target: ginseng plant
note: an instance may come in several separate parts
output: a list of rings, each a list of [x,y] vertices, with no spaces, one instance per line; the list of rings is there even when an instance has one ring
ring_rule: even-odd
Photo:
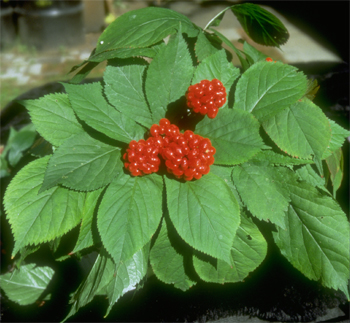
[[[67,233],[78,226],[75,246],[59,261],[97,251],[98,255],[91,269],[71,298],[71,308],[66,320],[97,295],[105,295],[108,300],[107,315],[120,297],[139,283],[150,269],[160,281],[185,291],[201,280],[223,284],[241,282],[264,261],[267,251],[267,243],[259,227],[263,222],[269,222],[274,241],[283,256],[297,269],[311,280],[317,280],[327,287],[342,291],[348,299],[349,257],[349,221],[335,198],[343,176],[341,148],[349,132],[328,118],[312,101],[317,85],[296,68],[266,56],[245,41],[240,50],[216,29],[227,9],[232,11],[246,32],[256,43],[278,47],[288,40],[289,35],[283,24],[272,14],[256,5],[246,3],[232,6],[217,14],[203,30],[186,17],[169,9],[150,7],[129,12],[119,17],[105,29],[89,59],[71,70],[77,72],[69,83],[64,83],[65,93],[50,94],[38,99],[21,102],[28,110],[43,145],[49,145],[50,149],[37,154],[37,158],[19,171],[6,189],[4,204],[15,242],[12,254],[16,266],[13,272],[1,276],[1,287],[10,299],[24,305],[39,299],[54,273],[52,268],[25,262],[26,256],[48,244],[54,252]],[[79,84],[97,64],[107,59],[108,63],[101,82]],[[241,64],[240,69],[231,63],[232,55],[237,55]]]

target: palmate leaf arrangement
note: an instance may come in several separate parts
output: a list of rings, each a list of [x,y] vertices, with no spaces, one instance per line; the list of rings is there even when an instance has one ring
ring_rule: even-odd
[[[203,30],[184,16],[168,9],[150,7],[126,13],[114,21],[102,34],[89,59],[73,69],[81,68],[69,83],[64,84],[66,92],[47,95],[39,99],[23,101],[39,134],[52,145],[52,154],[40,157],[23,168],[15,177],[6,190],[4,205],[15,240],[12,256],[18,256],[18,263],[42,244],[51,241],[59,242],[63,235],[80,224],[80,228],[75,247],[69,255],[80,255],[98,249],[99,254],[89,273],[71,298],[72,307],[66,319],[92,300],[95,295],[106,295],[108,299],[107,315],[117,300],[141,281],[150,267],[159,280],[185,291],[199,280],[218,283],[240,282],[259,266],[266,256],[267,244],[258,226],[262,221],[271,223],[274,241],[291,264],[311,280],[319,280],[324,286],[343,291],[348,299],[349,257],[349,224],[346,216],[334,198],[342,179],[341,147],[349,133],[324,115],[321,109],[312,102],[313,83],[293,66],[274,61],[244,41],[242,52],[216,30],[226,10],[232,10],[249,36],[258,43],[277,47],[287,41],[289,35],[282,23],[270,13],[256,5],[245,3],[227,8],[212,19]],[[181,129],[176,135],[184,140],[184,132],[193,131],[195,138],[208,138],[213,148],[215,162],[199,176],[185,178],[186,167],[172,164],[176,172],[164,160],[153,169],[132,175],[129,159],[132,143],[146,147],[149,137],[163,142],[168,135],[149,130],[156,125],[169,122]],[[186,105],[189,86],[197,84],[204,80],[219,80],[226,89],[226,97],[215,118],[195,112]],[[108,59],[103,81],[77,85],[96,65]],[[32,265],[23,265],[13,273],[0,276],[3,289],[27,272],[41,269]],[[231,51],[223,49],[222,42],[239,57],[242,67],[237,69],[231,62]],[[152,143],[150,149],[158,148],[152,158],[163,160],[165,147]],[[197,276],[190,275],[184,263],[185,255],[190,257]],[[333,195],[326,188],[326,177],[332,181]],[[180,146],[173,137],[168,145]],[[194,143],[189,154],[200,149]],[[21,303],[18,294],[12,297]]]

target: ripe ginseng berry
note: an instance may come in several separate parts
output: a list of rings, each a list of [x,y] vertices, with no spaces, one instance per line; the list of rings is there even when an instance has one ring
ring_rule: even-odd
[[[179,135],[179,129],[176,125],[172,124],[171,124],[169,120],[165,118],[163,118],[159,121],[159,125],[155,124],[152,125],[150,130],[151,136],[158,139],[158,146],[161,147],[167,146],[175,137]]]
[[[207,80],[203,80],[199,83],[189,86],[188,90],[186,94],[187,102],[187,106],[193,109],[195,113],[200,113],[203,115],[208,115],[208,117],[212,119],[215,118],[218,112],[218,109],[224,105],[226,101],[226,90],[222,83],[218,79],[214,79],[211,81]]]
[[[187,130],[182,134],[177,126],[171,124],[169,120],[164,118],[160,120],[159,125],[153,124],[150,130],[151,136],[147,140],[131,141],[127,150],[123,156],[125,168],[129,170],[133,176],[140,176],[158,171],[160,163],[158,156],[160,154],[164,160],[168,172],[175,175],[178,179],[182,178],[188,181],[194,179],[199,179],[204,175],[209,173],[210,167],[214,162],[215,149],[211,144],[210,140],[195,134],[191,131]]]
[[[182,178],[188,181],[192,180],[194,178],[199,179],[204,175],[209,173],[210,167],[214,162],[215,149],[211,144],[210,140],[195,134],[191,131],[187,130],[184,134],[179,133],[170,144],[162,149],[162,157],[164,158],[166,167],[168,172],[173,174],[178,178]]]
[[[142,139],[137,142],[133,139],[129,144],[129,146],[123,156],[125,169],[128,169],[133,176],[141,176],[145,174],[150,174],[158,171],[160,163],[160,160],[158,156],[159,152],[159,148],[156,141],[154,137],[149,137],[146,141]]]

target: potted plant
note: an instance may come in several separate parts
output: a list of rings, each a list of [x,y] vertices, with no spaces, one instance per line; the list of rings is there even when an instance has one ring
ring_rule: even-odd
[[[75,232],[74,244],[68,252],[56,260],[65,261],[94,251],[97,255],[91,268],[71,298],[71,307],[65,321],[99,294],[108,298],[106,317],[120,297],[137,286],[149,274],[153,274],[161,281],[183,291],[188,290],[200,281],[221,284],[243,282],[265,259],[268,247],[264,234],[268,232],[284,257],[308,279],[319,281],[326,287],[338,290],[349,298],[348,286],[349,268],[349,222],[335,198],[343,176],[341,148],[349,132],[326,117],[312,101],[318,86],[294,67],[267,57],[246,42],[240,51],[216,29],[227,10],[232,10],[249,36],[257,43],[278,47],[288,40],[288,31],[275,16],[256,5],[246,3],[231,6],[219,13],[202,30],[181,14],[167,9],[150,7],[129,12],[115,20],[102,34],[88,60],[71,70],[78,72],[69,83],[63,83],[66,92],[47,95],[39,99],[23,101],[40,136],[52,146],[52,152],[37,153],[39,157],[20,170],[6,189],[4,207],[15,241],[12,255],[15,259],[15,270],[0,277],[1,287],[9,298],[23,305],[43,299],[43,293],[55,272],[51,267],[25,263],[26,256],[47,245],[54,253],[69,231]],[[79,84],[97,64],[105,60],[109,61],[102,81],[89,84]],[[233,54],[239,56],[241,68],[234,67],[230,61]],[[40,289],[25,285],[26,280],[38,285]],[[222,48],[224,43],[231,51]],[[326,187],[330,182],[331,192]]]

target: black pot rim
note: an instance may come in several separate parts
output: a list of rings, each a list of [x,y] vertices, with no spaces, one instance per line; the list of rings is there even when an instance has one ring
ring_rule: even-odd
[[[65,15],[75,14],[80,12],[83,11],[84,6],[85,5],[81,2],[73,6],[69,7],[58,8],[56,7],[44,9],[37,9],[39,10],[32,9],[28,9],[17,7],[14,10],[15,13],[22,16],[41,17],[56,17],[60,16]]]

